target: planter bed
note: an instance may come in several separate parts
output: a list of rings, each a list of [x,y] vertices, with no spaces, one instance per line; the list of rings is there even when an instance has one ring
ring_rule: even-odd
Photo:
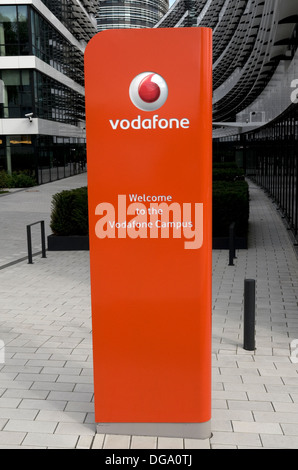
[[[89,236],[63,236],[49,235],[48,238],[48,251],[70,251],[89,250]],[[212,249],[229,249],[229,237],[217,237],[212,239]],[[235,249],[247,249],[248,245],[247,238],[245,237],[236,237],[235,242]]]
[[[228,250],[229,248],[229,237],[216,237],[212,239],[212,249],[224,250]],[[248,242],[247,237],[236,237],[235,240],[235,249],[247,249],[248,247]]]
[[[48,238],[48,251],[62,251],[89,250],[89,235],[75,235],[65,236],[49,235]]]

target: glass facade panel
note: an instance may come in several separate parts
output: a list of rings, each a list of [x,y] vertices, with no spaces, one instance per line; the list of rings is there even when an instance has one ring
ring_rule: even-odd
[[[67,87],[67,86],[38,71],[32,71],[25,69],[10,69],[6,70],[0,70],[0,77],[3,87],[3,103],[0,104],[0,118],[22,118],[28,113],[33,112],[35,117],[62,122],[69,124],[77,125],[79,121],[84,121],[85,117],[85,103],[84,96]]]
[[[41,118],[51,120],[77,125],[79,121],[84,121],[85,117],[85,103],[84,96],[67,87],[61,83],[39,72],[34,71],[34,78],[33,80],[35,93],[34,94],[34,111],[36,115]]]
[[[32,112],[32,97],[30,81],[30,70],[10,69],[7,70],[0,70],[0,79],[2,80],[3,94],[3,101],[0,105],[0,118],[17,118],[24,117],[26,113]]]
[[[24,171],[31,175],[35,175],[35,170],[34,149],[32,136],[28,135],[14,135],[12,136],[8,136],[7,140],[7,144],[10,148],[11,160],[11,164],[13,171]]]
[[[83,86],[84,82],[83,52],[74,46],[56,29],[32,7],[26,5],[10,6],[0,6],[0,56],[5,56],[34,55]]]
[[[50,136],[37,136],[36,141],[37,164],[38,170],[38,178],[39,184],[47,183],[47,182],[81,173],[86,171],[86,143],[85,139]]]
[[[30,53],[29,46],[29,36],[28,13],[28,8],[26,5],[16,6],[7,6],[0,6],[0,56],[28,55]]]
[[[6,136],[1,136],[0,143],[0,171],[4,170],[10,173],[13,172],[23,172],[34,177],[36,176],[36,167],[34,143],[35,137],[30,135],[10,135]]]
[[[6,146],[6,137],[4,136],[0,136],[0,171],[5,170],[3,171],[8,171],[7,157]]]
[[[16,56],[33,55],[67,77],[73,80],[75,84],[84,86],[84,64],[83,49],[77,46],[59,31],[56,26],[57,22],[52,23],[50,18],[43,17],[34,5],[18,5],[16,1],[14,5],[0,5],[0,56]],[[0,119],[19,118],[25,119],[26,114],[33,113],[33,117],[71,125],[74,135],[84,135],[84,131],[79,130],[78,123],[85,120],[85,96],[52,77],[57,74],[53,70],[47,74],[35,69],[11,68],[13,69],[0,69]],[[0,168],[10,173],[24,171],[37,179],[38,185],[86,171],[86,138],[36,134],[38,135],[0,135]],[[41,3],[47,4],[57,13],[56,18],[66,26],[72,6],[67,0],[55,1],[49,0]],[[79,15],[77,21],[81,19]],[[95,30],[93,25],[93,35]]]
[[[32,52],[33,54],[59,71],[84,86],[83,53],[72,45],[35,10],[31,8],[31,21],[32,43]]]
[[[214,143],[217,148],[217,155],[225,155],[229,154],[233,159],[241,149],[243,164],[246,174],[264,189],[276,204],[287,224],[288,228],[292,230],[296,240],[298,239],[298,110],[297,105],[292,104],[285,113],[268,124],[257,130],[238,136],[222,139]]]
[[[11,172],[23,172],[36,178],[38,184],[42,184],[66,177],[75,175],[86,171],[86,143],[85,139],[39,135],[38,136],[26,135],[15,135],[11,136],[1,136],[0,143],[0,171],[3,170]]]
[[[149,28],[155,26],[167,11],[169,4],[168,0],[99,0],[99,12],[97,16],[97,26],[99,31],[106,29],[121,28]]]

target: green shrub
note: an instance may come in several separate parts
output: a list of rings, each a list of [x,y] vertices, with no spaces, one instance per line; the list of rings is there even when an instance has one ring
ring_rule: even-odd
[[[229,227],[231,223],[235,222],[236,226],[235,227],[236,235],[240,237],[246,236],[248,230],[249,208],[249,195],[248,184],[244,181],[228,182],[230,181],[213,181],[213,237],[226,237],[229,233]]]
[[[237,168],[226,168],[222,167],[224,168],[213,168],[213,181],[235,181],[244,179],[244,173],[243,169]]]
[[[0,189],[5,188],[9,187],[7,185],[7,176],[6,172],[2,170],[1,172],[0,170]]]
[[[54,235],[88,235],[88,206],[87,187],[83,187],[71,190],[65,190],[54,195],[52,201],[51,221],[50,226]]]
[[[237,169],[238,167],[236,163],[237,162],[213,162],[213,168],[220,169],[229,169],[227,168]]]
[[[21,172],[14,172],[11,174],[9,174],[3,170],[0,173],[0,188],[22,188],[35,186],[37,184],[35,178],[25,173]]]
[[[37,184],[35,178],[24,173],[14,173],[11,175],[12,181],[12,186],[9,187],[19,188],[23,188],[35,186]]]
[[[236,226],[236,234],[239,238],[247,236],[249,213],[249,197],[248,184],[244,181],[213,181],[213,237],[227,237],[229,233],[229,228],[231,223],[235,222]],[[87,186],[73,190],[65,190],[54,195],[52,200],[51,227],[53,234],[58,235],[88,235],[88,205]]]

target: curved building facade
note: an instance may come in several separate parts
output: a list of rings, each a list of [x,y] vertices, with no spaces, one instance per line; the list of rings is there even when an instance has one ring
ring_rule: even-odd
[[[99,32],[106,29],[139,28],[147,28],[154,27],[158,23],[168,10],[169,3],[168,0],[99,0],[99,6],[97,16],[97,28]]]
[[[213,117],[215,125],[214,136],[221,136],[241,133],[261,126],[285,112],[290,103],[289,83],[298,76],[296,57],[298,42],[298,7],[297,0],[176,0],[172,6],[156,27],[179,27],[200,26],[211,27],[213,31]],[[288,86],[285,86],[285,76]]]
[[[179,27],[204,26],[213,28],[213,124],[214,160],[225,161],[233,158],[246,169],[246,174],[250,176],[268,192],[283,216],[298,243],[298,4],[297,0],[176,0],[156,27]]]

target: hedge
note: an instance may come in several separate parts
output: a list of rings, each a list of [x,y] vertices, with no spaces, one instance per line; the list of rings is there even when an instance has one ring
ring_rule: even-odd
[[[242,169],[236,168],[226,168],[222,167],[224,168],[213,168],[213,181],[231,181],[244,180],[244,172]]]
[[[214,168],[219,169],[224,169],[231,168],[236,169],[238,168],[238,164],[237,166],[236,162],[213,162],[213,170]]]
[[[247,235],[249,214],[249,193],[247,181],[236,181],[232,182],[228,181],[213,181],[213,237],[224,237],[229,235],[229,227],[231,223],[235,222],[236,226],[236,236],[243,237]]]
[[[34,177],[31,176],[25,173],[19,172],[21,173],[15,172],[8,174],[3,170],[1,171],[0,172],[0,188],[23,188],[35,186],[37,183]]]
[[[71,190],[65,190],[54,195],[52,199],[52,208],[50,226],[54,235],[88,235],[88,208],[87,187],[84,187]]]
[[[249,213],[249,197],[248,184],[244,181],[213,181],[213,237],[226,237],[229,233],[229,227],[232,222],[236,222],[236,236],[243,237],[247,236]],[[87,187],[83,187],[77,189],[69,190],[65,190],[53,196],[50,228],[55,235],[88,235],[88,204]]]

